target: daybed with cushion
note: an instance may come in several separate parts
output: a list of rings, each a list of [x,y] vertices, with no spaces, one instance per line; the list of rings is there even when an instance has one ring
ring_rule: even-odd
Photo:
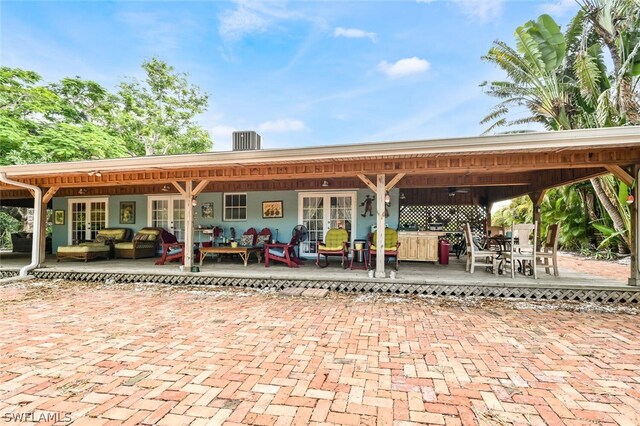
[[[91,242],[83,242],[78,245],[62,246],[58,247],[57,254],[57,260],[68,259],[74,259],[87,261],[93,259],[103,257],[107,259],[113,256],[114,245],[120,242],[129,240],[131,237],[131,230],[128,228],[105,228],[98,231],[95,240]]]
[[[146,227],[135,233],[133,240],[129,242],[122,242],[114,244],[115,258],[121,258],[136,259],[140,258],[155,257],[157,253],[160,240],[159,237],[163,228]]]

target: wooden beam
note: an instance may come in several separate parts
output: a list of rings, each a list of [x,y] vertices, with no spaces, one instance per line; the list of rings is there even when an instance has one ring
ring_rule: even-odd
[[[370,189],[375,193],[377,193],[377,189],[376,185],[371,182],[366,176],[361,174],[357,174],[357,177]]]
[[[185,189],[183,189],[180,183],[176,181],[171,181],[172,185],[177,189],[182,196],[186,199],[188,195]]]
[[[181,192],[185,200],[185,232],[183,260],[184,269],[188,272],[193,265],[194,241],[194,228],[193,224],[194,210],[191,194],[193,190],[193,183],[190,179],[185,182],[185,190]]]
[[[633,187],[634,180],[633,176],[629,174],[626,170],[621,167],[617,165],[609,165],[604,167],[607,170],[623,182],[629,187]]]
[[[399,173],[393,178],[392,178],[390,182],[386,184],[385,188],[386,192],[390,191],[405,175],[405,173]]]
[[[52,187],[47,190],[47,192],[43,195],[42,199],[43,205],[46,205],[53,197],[60,188],[58,187]]]
[[[210,180],[206,179],[201,181],[200,181],[196,187],[195,187],[191,193],[191,195],[195,197],[196,196],[202,192],[206,187],[209,184]]]

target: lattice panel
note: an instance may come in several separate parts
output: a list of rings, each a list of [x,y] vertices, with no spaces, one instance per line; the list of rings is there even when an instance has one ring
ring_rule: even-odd
[[[551,300],[608,303],[640,303],[640,288],[627,290],[559,288],[493,286],[478,284],[444,284],[410,283],[399,281],[319,280],[277,279],[218,277],[194,274],[181,274],[171,275],[77,272],[37,270],[32,272],[37,279],[61,279],[73,281],[88,281],[124,283],[154,283],[180,285],[210,285],[231,287],[283,289],[289,287],[325,289],[344,292],[367,293],[382,293],[402,295],[413,295],[510,298],[547,301]],[[18,275],[16,271],[0,271],[0,276]]]
[[[470,223],[473,234],[482,235],[484,232],[484,226],[487,216],[486,210],[482,206],[468,205],[422,205],[420,206],[401,206],[399,223],[400,227],[414,223],[421,229],[426,229],[430,223],[442,223],[444,232],[454,232],[461,231],[464,223]]]
[[[18,275],[18,271],[5,270],[1,270],[3,271],[0,271],[0,279],[2,278],[6,278],[13,277]]]

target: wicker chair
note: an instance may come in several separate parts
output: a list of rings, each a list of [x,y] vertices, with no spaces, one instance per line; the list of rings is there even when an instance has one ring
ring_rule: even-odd
[[[140,258],[155,257],[158,251],[159,244],[160,240],[159,236],[163,230],[162,228],[146,227],[135,233],[133,241],[116,243],[114,246],[115,258],[121,258],[136,259]]]

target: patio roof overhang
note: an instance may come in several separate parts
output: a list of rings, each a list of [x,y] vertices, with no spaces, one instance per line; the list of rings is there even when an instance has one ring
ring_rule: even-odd
[[[420,201],[421,194],[410,189],[432,188],[430,197],[447,199],[449,188],[469,188],[470,201],[485,205],[504,199],[539,192],[545,189],[586,179],[613,171],[631,180],[625,169],[640,162],[640,127],[630,127],[513,134],[461,138],[339,145],[289,149],[277,149],[140,157],[0,167],[0,172],[4,172],[11,179],[45,188],[56,188],[55,196],[77,195],[78,187],[87,189],[86,195],[144,194],[160,193],[163,185],[184,181],[202,182],[200,191],[222,192],[228,191],[305,190],[321,189],[323,180],[328,180],[332,189],[366,187],[358,175],[371,176],[385,174],[388,179],[399,173],[406,173],[396,186],[405,189],[409,203]],[[0,183],[1,198],[5,200],[32,198],[23,190]]]

